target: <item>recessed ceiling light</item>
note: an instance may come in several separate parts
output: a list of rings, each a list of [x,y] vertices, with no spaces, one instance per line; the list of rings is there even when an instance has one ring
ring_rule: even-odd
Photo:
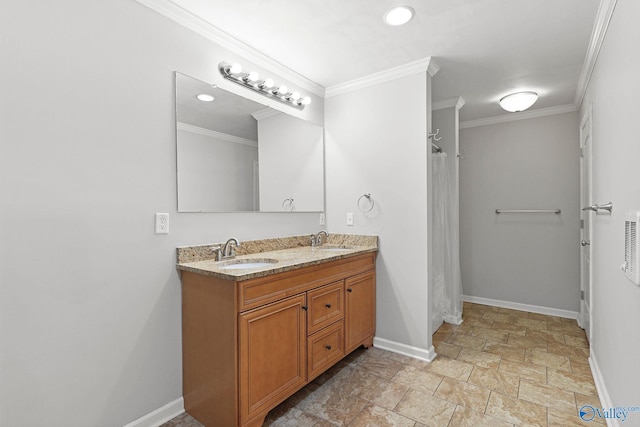
[[[512,112],[518,112],[523,111],[529,108],[536,102],[538,97],[537,93],[530,91],[525,91],[511,94],[503,97],[499,102],[502,108],[507,111]]]
[[[214,98],[212,95],[206,94],[199,94],[198,96],[197,94],[197,99],[204,102],[210,102],[214,100]]]
[[[391,26],[398,26],[403,25],[407,23],[413,18],[415,14],[415,10],[411,7],[407,6],[398,6],[391,9],[385,13],[383,19],[385,23]]]

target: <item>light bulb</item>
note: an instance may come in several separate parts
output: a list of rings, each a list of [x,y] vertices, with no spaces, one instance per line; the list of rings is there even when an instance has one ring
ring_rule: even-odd
[[[268,78],[264,81],[264,82],[262,86],[265,88],[269,89],[273,87],[274,85],[274,81],[272,79]]]
[[[536,102],[538,97],[537,93],[529,91],[521,92],[508,95],[500,99],[499,103],[504,110],[511,112],[518,112],[523,111],[529,108]]]
[[[302,105],[309,105],[311,102],[311,98],[309,96],[305,96],[301,100],[297,101]]]
[[[391,26],[398,26],[403,25],[410,21],[414,17],[415,13],[414,9],[408,6],[398,6],[390,10],[385,14],[383,18],[385,23]]]
[[[293,101],[299,100],[300,96],[299,92],[295,91],[288,97]]]
[[[286,85],[283,85],[276,89],[277,94],[282,95],[286,94],[288,91],[288,89]]]
[[[259,74],[256,72],[255,71],[251,71],[245,78],[246,81],[250,81],[254,82],[258,80],[259,78]]]
[[[242,67],[240,64],[236,63],[235,63],[229,67],[229,73],[232,74],[238,74],[242,72]]]

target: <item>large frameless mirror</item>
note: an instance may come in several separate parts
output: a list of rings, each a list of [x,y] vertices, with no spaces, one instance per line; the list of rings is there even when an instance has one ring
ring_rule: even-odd
[[[323,128],[316,125],[180,73],[176,73],[177,178],[178,190],[178,212],[320,212],[324,210],[324,187]]]

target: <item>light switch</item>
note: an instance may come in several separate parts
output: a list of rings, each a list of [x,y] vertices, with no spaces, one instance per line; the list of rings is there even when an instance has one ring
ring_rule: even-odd
[[[346,216],[346,224],[349,226],[353,226],[354,224],[354,222],[353,213],[347,213]]]

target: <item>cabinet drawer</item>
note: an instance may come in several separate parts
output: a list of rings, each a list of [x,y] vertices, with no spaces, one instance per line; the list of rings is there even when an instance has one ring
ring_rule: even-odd
[[[308,334],[310,335],[338,320],[344,318],[344,282],[340,281],[308,292],[308,319],[307,323],[308,327]]]
[[[344,323],[342,320],[308,337],[308,381],[312,380],[345,356],[344,345]]]

